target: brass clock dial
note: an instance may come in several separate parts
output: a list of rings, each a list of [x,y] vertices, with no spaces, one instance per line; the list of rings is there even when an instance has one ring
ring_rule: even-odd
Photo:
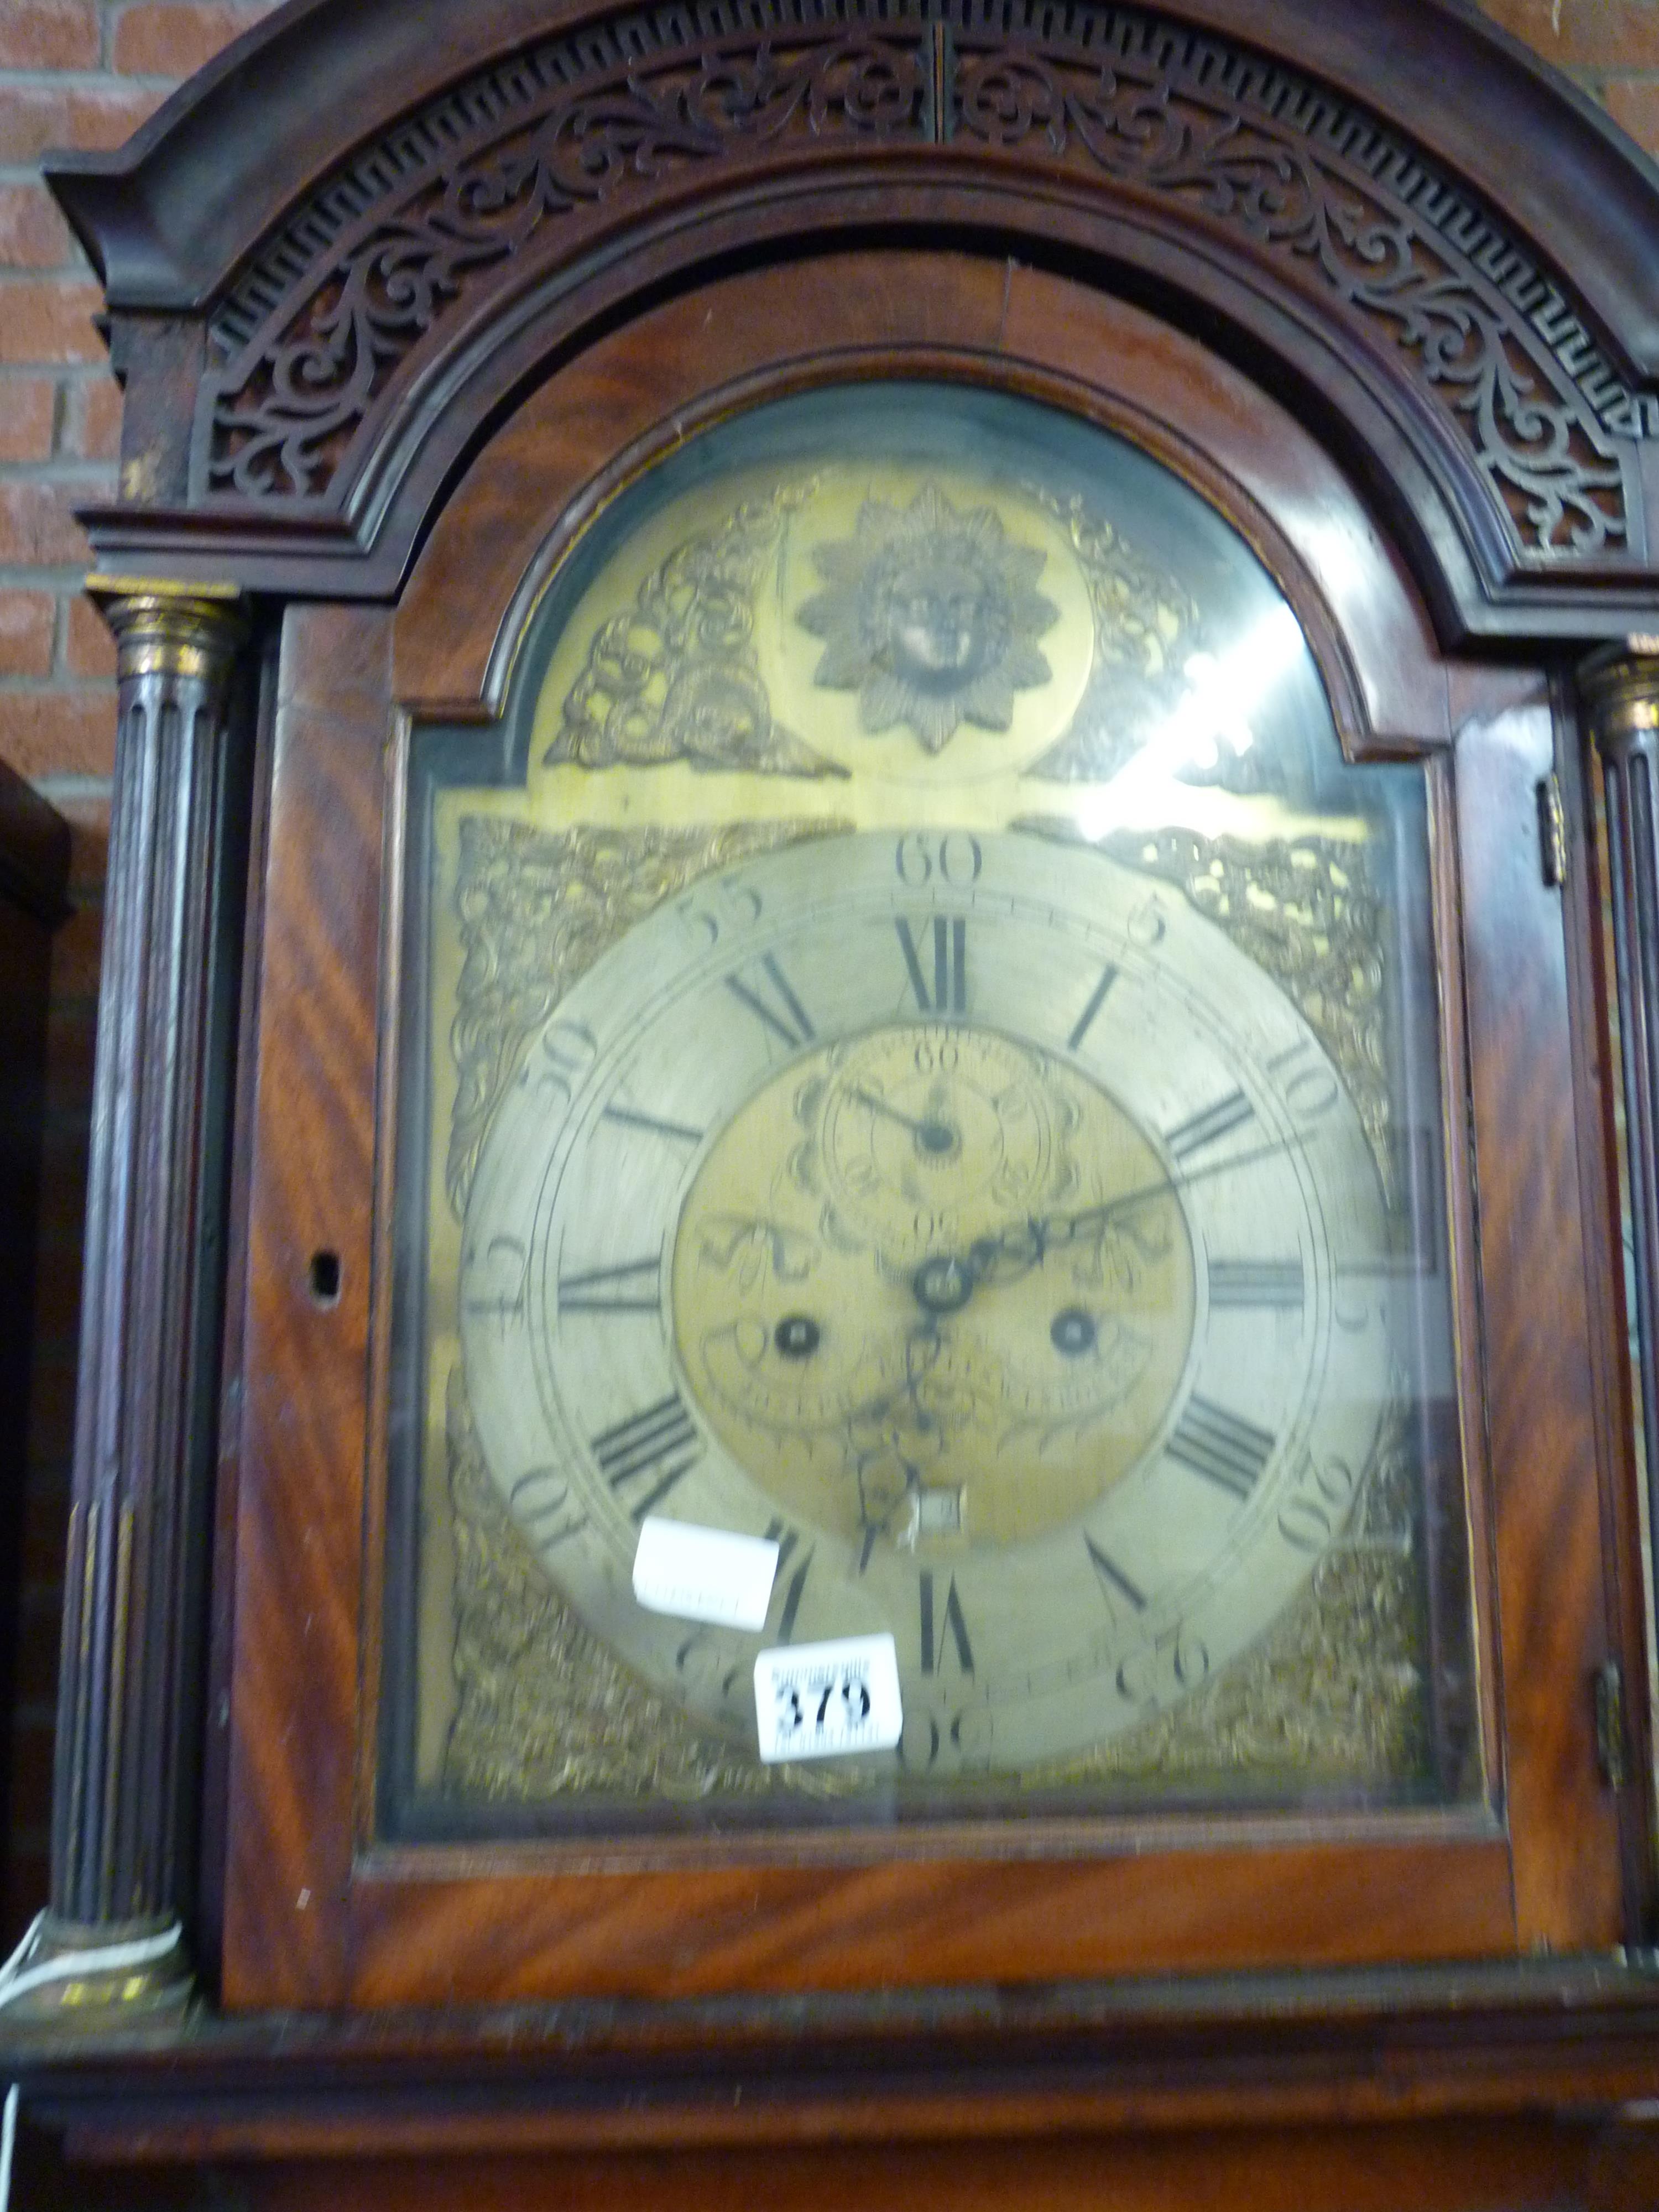
[[[698,1722],[752,1743],[751,1662],[763,1646],[890,1630],[898,1651],[907,1728],[896,1762],[913,1776],[1031,1776],[1172,1706],[1261,1635],[1304,1587],[1345,1516],[1390,1398],[1384,1198],[1359,1113],[1317,1038],[1279,988],[1176,891],[1091,851],[1023,833],[841,833],[726,871],[656,908],[588,969],[537,1038],[485,1140],[465,1212],[459,1280],[462,1352],[481,1449],[498,1491],[569,1606],[615,1655]],[[637,1531],[646,1514],[779,1539],[782,1552],[767,1627],[757,1637],[698,1627],[641,1610],[629,1586]]]

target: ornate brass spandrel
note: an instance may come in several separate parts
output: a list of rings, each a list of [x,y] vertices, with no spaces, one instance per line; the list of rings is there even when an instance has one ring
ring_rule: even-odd
[[[448,1142],[445,1186],[457,1219],[460,1218],[491,1115],[521,1067],[528,1044],[579,975],[636,921],[710,872],[835,828],[812,822],[624,830],[585,825],[555,833],[501,817],[479,815],[461,819],[455,911],[463,958],[450,1039],[459,1085]]]
[[[650,1690],[581,1624],[558,1593],[508,1514],[478,1447],[459,1362],[451,1370],[447,1395],[449,1487],[455,1527],[453,1671],[458,1699],[442,1760],[441,1787],[463,1797],[531,1802],[580,1792],[696,1801],[715,1794],[764,1795],[774,1787],[768,1771],[732,1744],[692,1726],[675,1706]]]
[[[1413,1468],[1401,1412],[1389,1416],[1344,1524],[1302,1595],[1254,1646],[1177,1707],[1087,1755],[1024,1776],[1027,1790],[1108,1784],[1224,1781],[1246,1771],[1273,1784],[1399,1789],[1429,1776],[1431,1748],[1422,1658],[1428,1639]],[[507,1514],[477,1449],[459,1364],[448,1387],[449,1482],[457,1532],[454,1665],[458,1703],[443,1760],[442,1786],[463,1796],[532,1803],[583,1790],[693,1801],[722,1791],[753,1797],[785,1791],[844,1798],[883,1779],[854,1762],[830,1774],[762,1767],[734,1747],[692,1727],[678,1710],[647,1688],[574,1618]]]
[[[1127,763],[1152,732],[1176,712],[1183,692],[1184,666],[1200,641],[1201,629],[1198,603],[1176,578],[1142,556],[1114,523],[1076,494],[1065,496],[1036,487],[1032,495],[1065,527],[1087,584],[1094,619],[1094,659],[1086,691],[1068,727],[1031,770],[1036,776],[1070,782],[1107,781]]]
[[[544,766],[569,760],[594,769],[620,763],[645,767],[684,758],[696,767],[812,776],[847,773],[814,751],[775,718],[754,648],[755,602],[768,566],[775,559],[787,518],[810,497],[814,483],[810,479],[781,481],[766,496],[742,501],[720,522],[695,532],[675,546],[640,586],[630,605],[606,617],[593,635],[582,670],[562,699],[559,733],[543,755]]]

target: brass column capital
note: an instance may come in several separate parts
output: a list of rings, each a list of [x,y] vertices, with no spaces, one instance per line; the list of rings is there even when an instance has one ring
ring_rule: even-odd
[[[240,591],[234,586],[178,584],[163,580],[119,577],[95,574],[87,578],[84,590],[100,611],[118,642],[118,675],[122,680],[157,675],[211,684],[224,676],[249,630],[246,607]]]
[[[1578,689],[1589,726],[1599,750],[1608,757],[1645,738],[1651,743],[1659,729],[1659,634],[1638,634],[1593,653],[1579,670]]]

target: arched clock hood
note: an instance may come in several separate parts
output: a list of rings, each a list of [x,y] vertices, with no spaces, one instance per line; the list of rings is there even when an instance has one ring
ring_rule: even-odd
[[[1332,12],[1310,0],[1218,0],[1176,8],[985,6],[978,0],[778,0],[610,9],[514,0],[473,7],[294,0],[223,53],[117,153],[57,156],[49,178],[106,283],[114,358],[129,386],[121,502],[90,518],[102,562],[280,591],[298,581],[354,598],[393,592],[465,454],[507,406],[592,333],[726,269],[855,245],[948,245],[1057,270],[1140,301],[1236,360],[1319,428],[1397,529],[1447,639],[1608,635],[1631,625],[1653,583],[1649,448],[1659,424],[1659,216],[1653,170],[1588,102],[1468,8],[1427,0]]]
[[[984,2138],[1024,2136],[1032,2172],[1145,2143],[1161,2172],[1234,2136],[1240,2202],[1261,2198],[1258,2142],[1352,2180],[1387,2136],[1398,2199],[1462,2212],[1444,2117],[1534,2147],[1653,2118],[1659,2051],[1651,1532],[1659,1509],[1659,173],[1585,100],[1462,0],[288,0],[164,106],[126,148],[52,158],[47,177],[104,280],[113,366],[126,387],[118,498],[86,518],[120,676],[52,1838],[52,1902],[0,1984],[0,2089],[111,2155],[362,2160],[342,2203],[410,2201],[390,2156],[443,2150],[432,2204],[571,2202],[562,2168],[478,2184],[473,2154],[735,2145],[794,2157],[818,2202],[841,2138],[921,2144],[915,2172],[979,2188]],[[842,1089],[903,1168],[956,1157],[964,1087],[879,1090],[893,1034],[921,1077],[920,1019],[975,1031],[985,1091],[1009,1127],[1112,1129],[1119,1071],[1144,1041],[1146,1142],[1207,1191],[1206,1147],[1289,1118],[1254,1162],[1258,1192],[1345,1100],[1346,1166],[1307,1168],[1306,1260],[1263,1198],[1261,1228],[1170,1263],[1182,1349],[1222,1317],[1153,1408],[1177,1474],[1148,1525],[1425,1561],[1396,1668],[1370,1633],[1382,1567],[1273,1680],[1261,1790],[942,1796],[907,1829],[829,1792],[799,1826],[532,1800],[384,1819],[395,1760],[442,1741],[460,1641],[457,1491],[570,1539],[572,1467],[617,1547],[582,1588],[633,1607],[631,1506],[707,1443],[708,1403],[663,1316],[714,1310],[678,1227],[707,1140],[710,1191],[758,1251],[776,1239],[751,1157],[842,1160],[800,1118],[814,1052],[865,1051]],[[1103,1329],[1083,1296],[1037,1310],[1046,1255],[1115,1219],[1116,1195],[1011,1196],[960,1241],[914,1200],[915,1260],[742,1339],[757,1359],[809,1358],[896,1283],[893,1378],[836,1417],[883,1435],[994,1286],[1014,1316],[959,1371],[1091,1356]],[[1210,1645],[1164,1630],[1137,1523],[1066,1533],[1091,1668],[1137,1711],[1208,1679]],[[496,1415],[532,1402],[531,1360],[471,1405],[463,1330],[566,1314],[621,1343],[616,1403],[557,1399],[546,1445]],[[1354,1680],[1426,1692],[1417,1796],[1304,1788],[1306,1684],[1346,1725]],[[917,1713],[948,1669],[1037,1661],[924,1559],[896,1500]],[[1269,1339],[1367,1343],[1352,1443],[1316,1455],[1300,1399],[1252,1397]],[[598,1150],[556,1211],[505,1170],[482,1239],[466,1162],[519,1122]],[[1394,1377],[1410,1336],[1416,1520],[1350,1514],[1368,1468],[1394,1463]],[[582,1628],[595,1739],[643,1710],[625,1638]],[[691,1639],[629,1745],[653,1760],[698,1666],[723,1701],[744,1670]],[[1101,1102],[1002,1079],[1012,1034],[1031,1056],[1098,1052]],[[1154,1017],[1203,1002],[1187,1038],[1203,1077],[1169,1096]],[[1276,753],[1249,720],[1263,684],[1293,665]],[[1199,588],[1224,574],[1262,613],[1224,632]],[[730,1094],[680,1098],[725,1035]],[[1118,770],[1171,747],[1155,809]],[[1341,1266],[1318,1220],[1372,1221]],[[524,1604],[501,1613],[563,1694]],[[960,1535],[963,1501],[928,1499],[930,1539]],[[1094,1705],[1054,1746],[1106,1741]]]

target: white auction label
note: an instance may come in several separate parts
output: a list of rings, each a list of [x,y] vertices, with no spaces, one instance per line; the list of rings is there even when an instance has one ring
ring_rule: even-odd
[[[890,1748],[898,1743],[903,1725],[895,1641],[890,1632],[794,1647],[776,1647],[760,1653],[754,1668],[760,1757],[767,1763],[854,1754]]]
[[[649,1516],[641,1524],[633,1568],[633,1589],[638,1602],[647,1610],[750,1632],[763,1628],[775,1576],[780,1547],[776,1541]]]

